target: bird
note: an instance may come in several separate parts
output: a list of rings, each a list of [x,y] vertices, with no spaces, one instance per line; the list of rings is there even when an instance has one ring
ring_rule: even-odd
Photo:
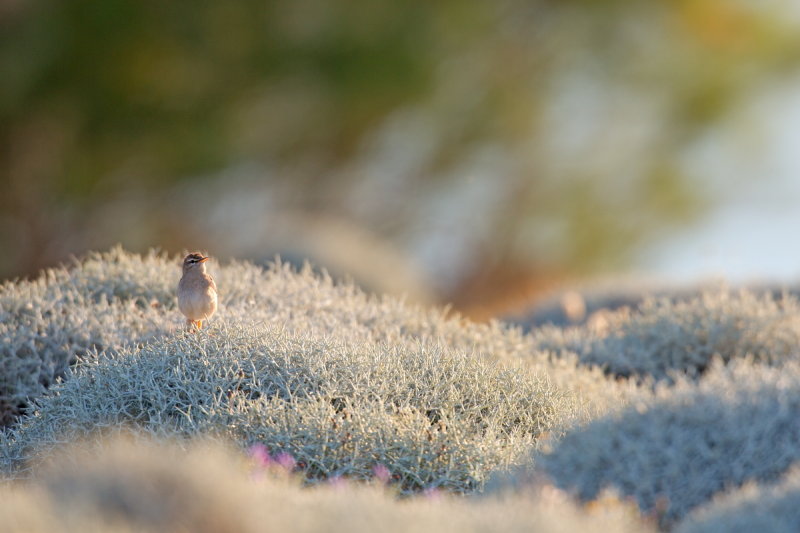
[[[178,284],[177,295],[179,309],[187,319],[187,329],[192,330],[193,328],[202,329],[203,321],[208,319],[216,312],[218,303],[217,287],[213,278],[206,271],[206,262],[210,258],[198,252],[188,253],[183,261],[182,270],[182,276]]]

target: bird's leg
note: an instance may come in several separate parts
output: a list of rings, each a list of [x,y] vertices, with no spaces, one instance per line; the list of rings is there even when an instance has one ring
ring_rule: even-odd
[[[203,322],[202,320],[198,320],[196,323],[198,330],[203,328]]]

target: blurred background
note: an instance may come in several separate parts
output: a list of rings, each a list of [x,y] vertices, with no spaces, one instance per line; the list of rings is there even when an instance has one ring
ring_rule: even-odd
[[[521,310],[554,288],[597,277],[643,275],[683,282],[719,275],[735,281],[793,279],[800,271],[800,246],[794,245],[800,214],[800,2],[771,0],[497,0],[493,1],[243,0],[234,2],[119,0],[0,0],[0,279],[28,275],[91,249],[102,250],[118,243],[133,251],[202,249],[219,258],[308,260],[375,291],[407,294],[410,301],[448,304],[477,319]]]

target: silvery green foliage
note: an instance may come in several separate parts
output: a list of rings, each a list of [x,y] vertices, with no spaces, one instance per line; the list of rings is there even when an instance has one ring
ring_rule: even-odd
[[[734,292],[720,290],[706,292],[689,300],[649,299],[635,312],[608,313],[607,323],[598,331],[592,328],[591,321],[586,327],[563,330],[548,328],[535,333],[538,349],[574,352],[584,364],[599,366],[615,376],[652,377],[657,380],[671,380],[671,374],[679,372],[695,377],[701,375],[716,356],[727,362],[748,355],[763,363],[778,364],[796,356],[800,342],[800,306],[794,297],[786,296],[776,299],[770,294],[758,295],[745,291]]]
[[[754,532],[785,533],[795,533],[800,530],[800,465],[793,468],[779,484],[763,485],[751,483],[732,493],[728,493],[716,498],[714,502],[695,511],[676,528],[676,533],[750,533]]]
[[[164,333],[167,323],[163,317],[173,308],[172,284],[177,282],[177,270],[163,258],[153,253],[144,257],[127,254],[119,248],[105,254],[90,254],[79,266],[47,270],[36,280],[7,282],[0,286],[0,427],[11,423],[30,399],[40,396],[45,389],[64,376],[70,364],[91,351],[103,351],[138,343]]]
[[[63,303],[64,314],[82,317],[84,329],[106,340],[88,347],[76,370],[35,404],[35,411],[0,438],[0,460],[8,469],[68,438],[119,424],[132,424],[154,434],[211,434],[232,437],[243,446],[261,441],[274,451],[287,451],[304,463],[310,477],[348,476],[369,477],[374,464],[383,463],[399,475],[402,488],[442,487],[462,492],[479,488],[489,470],[521,460],[544,432],[556,432],[586,412],[579,397],[551,382],[567,383],[570,375],[581,375],[579,382],[597,387],[603,376],[555,365],[533,352],[531,338],[498,324],[479,325],[446,316],[444,310],[415,308],[393,298],[369,296],[349,284],[338,284],[307,269],[298,272],[278,263],[267,270],[239,261],[212,269],[220,291],[221,308],[208,328],[194,335],[183,332],[183,320],[173,303],[180,262],[153,255],[143,258],[117,250],[91,257],[54,277],[39,279],[39,300],[69,290],[77,296]],[[36,321],[60,331],[49,316],[38,315]],[[16,297],[16,285],[8,284],[5,294]],[[24,330],[14,319],[9,324]]]
[[[795,462],[800,461],[800,363],[791,361],[780,367],[761,365],[746,358],[731,362],[726,366],[717,360],[698,384],[687,378],[679,379],[674,387],[661,386],[651,398],[643,393],[638,403],[618,413],[599,419],[566,434],[551,451],[536,458],[538,467],[559,486],[574,492],[582,499],[592,499],[605,487],[613,488],[623,495],[636,498],[642,510],[652,512],[666,503],[663,522],[670,523],[685,516],[690,510],[710,500],[716,493],[753,481],[770,481],[780,476]]]

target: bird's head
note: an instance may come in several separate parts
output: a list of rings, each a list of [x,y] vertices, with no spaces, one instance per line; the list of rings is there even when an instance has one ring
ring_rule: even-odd
[[[183,263],[183,272],[186,273],[192,270],[198,269],[203,272],[205,271],[205,267],[204,263],[210,258],[205,256],[198,252],[194,252],[189,254],[184,258]]]

